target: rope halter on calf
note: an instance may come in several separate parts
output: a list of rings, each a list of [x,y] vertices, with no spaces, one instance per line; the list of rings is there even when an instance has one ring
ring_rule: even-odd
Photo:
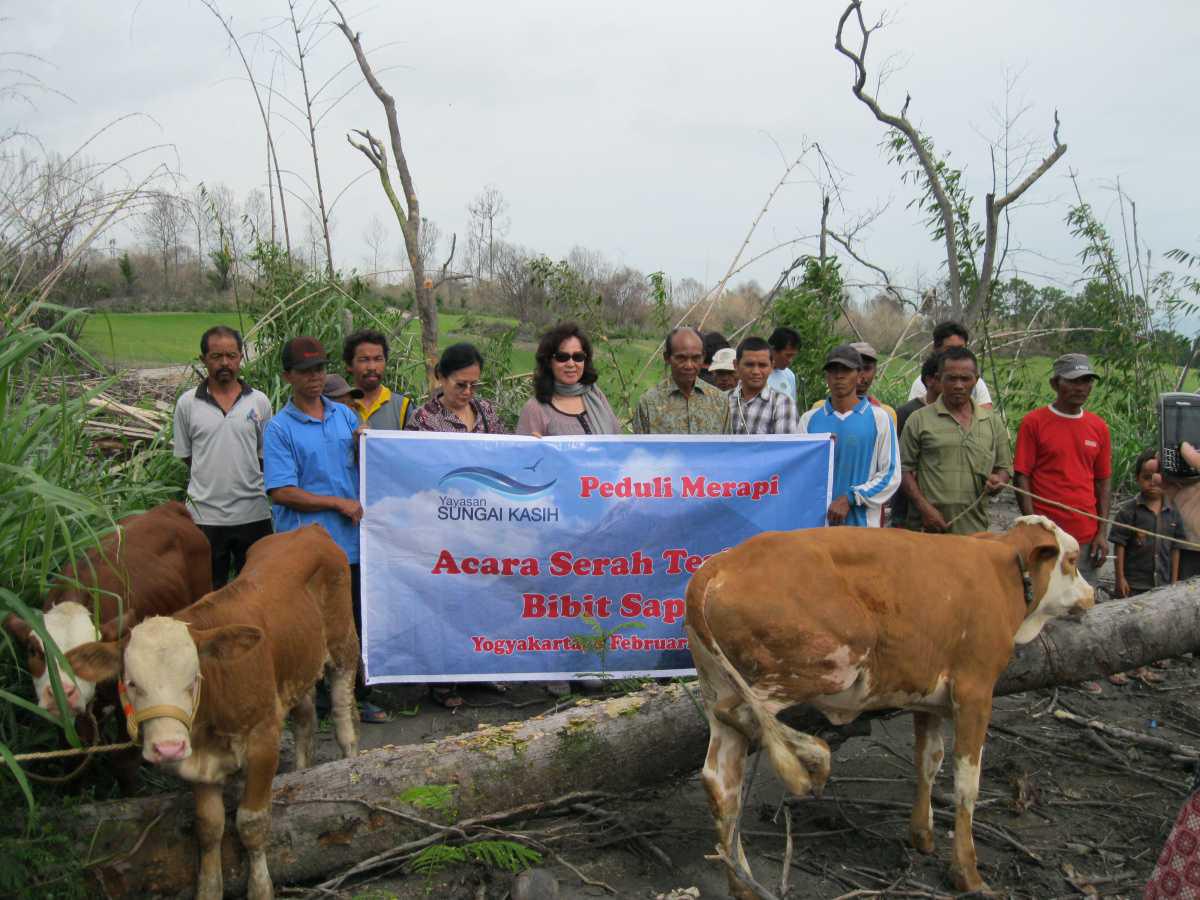
[[[125,715],[128,733],[132,742],[136,745],[142,745],[139,735],[141,723],[156,718],[172,718],[182,723],[190,734],[193,722],[200,704],[202,679],[198,674],[193,685],[193,703],[190,715],[186,710],[172,704],[158,704],[136,711],[128,697],[127,687],[123,677],[118,683],[118,687],[122,708]]]

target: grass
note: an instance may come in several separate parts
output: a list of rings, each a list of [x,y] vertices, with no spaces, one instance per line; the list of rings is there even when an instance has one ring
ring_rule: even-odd
[[[164,312],[160,313],[99,313],[91,315],[85,322],[79,342],[83,348],[115,368],[152,367],[190,363],[198,358],[200,334],[215,324],[237,325],[237,314],[233,312]],[[443,312],[439,317],[439,348],[461,341],[479,342],[486,334],[517,324],[515,319],[472,314],[470,328],[464,328],[464,315]],[[629,339],[614,342],[615,353],[623,371],[637,373],[657,347],[657,341],[645,339]],[[510,370],[515,374],[533,371],[535,342],[518,340],[513,346]],[[638,394],[661,376],[662,366],[656,360],[639,382]],[[399,338],[419,341],[419,326],[414,318]],[[603,348],[597,348],[598,364],[604,365],[608,358]],[[242,323],[248,328],[251,322],[247,319]]]
[[[164,312],[160,313],[99,313],[89,316],[84,324],[79,342],[84,349],[115,368],[165,366],[195,361],[199,354],[199,337],[206,329],[214,325],[223,324],[238,327],[237,312]],[[250,320],[243,322],[249,328]]]

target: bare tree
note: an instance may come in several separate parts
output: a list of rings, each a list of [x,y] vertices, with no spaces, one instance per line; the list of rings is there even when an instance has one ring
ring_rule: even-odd
[[[505,215],[508,209],[507,201],[495,185],[487,185],[467,207],[471,222],[468,252],[476,278],[480,278],[485,266],[489,280],[495,276],[495,249],[497,238],[502,239],[507,233],[509,222]]]
[[[325,201],[317,143],[317,117],[314,110],[315,95],[310,89],[306,59],[317,36],[316,29],[309,27],[307,21],[297,21],[295,0],[288,0],[289,15],[295,41],[297,57],[294,63],[300,73],[305,105],[304,109],[308,130],[308,140],[312,157],[320,223],[324,244],[327,275],[332,276],[334,269],[332,255],[329,216]]]
[[[838,19],[834,48],[853,63],[855,76],[851,91],[871,112],[876,119],[903,136],[920,166],[929,192],[936,202],[941,218],[940,234],[945,244],[947,264],[949,306],[956,318],[975,319],[985,307],[992,283],[1000,215],[1006,207],[1017,199],[1065,154],[1067,147],[1058,140],[1059,125],[1057,113],[1054,118],[1053,149],[1034,170],[1015,187],[999,198],[990,192],[985,199],[986,224],[983,247],[983,260],[977,270],[975,296],[966,304],[962,295],[962,263],[958,215],[948,191],[944,176],[944,166],[933,156],[929,140],[906,117],[912,96],[907,96],[899,113],[888,113],[881,106],[876,97],[866,90],[867,73],[866,60],[870,36],[884,26],[882,18],[869,27],[864,20],[861,0],[852,0]],[[852,16],[860,36],[857,50],[848,49],[843,40],[843,34]]]
[[[391,178],[385,145],[367,130],[354,130],[363,140],[358,141],[348,134],[347,140],[365,156],[375,169],[402,231],[413,280],[417,308],[421,321],[421,340],[428,382],[432,388],[435,383],[434,371],[438,357],[438,315],[433,293],[433,279],[426,276],[420,236],[422,221],[418,197],[403,149],[395,100],[381,85],[367,58],[358,34],[352,30],[335,0],[329,1],[339,18],[337,25],[350,44],[364,78],[385,110],[390,144],[404,196],[403,204],[396,193]]]
[[[194,230],[196,240],[195,249],[197,261],[196,279],[198,284],[202,286],[204,282],[205,238],[211,226],[211,215],[208,192],[204,183],[198,183],[188,196],[180,198],[182,211]]]
[[[243,204],[242,221],[248,230],[251,241],[258,240],[263,233],[263,227],[269,215],[268,199],[261,189],[255,188],[248,193]]]
[[[174,258],[177,277],[179,247],[185,220],[183,205],[177,197],[165,191],[158,191],[153,193],[142,215],[140,222],[140,230],[150,250],[159,255],[163,266],[164,289],[169,290],[172,285],[170,265]]]
[[[386,226],[377,214],[372,217],[363,233],[363,238],[372,252],[371,279],[377,282],[379,275],[379,259],[388,242],[389,235]]]
[[[201,0],[202,4],[217,18],[237,52],[242,63],[255,97],[265,132],[267,147],[267,183],[269,194],[270,226],[270,237],[273,244],[276,239],[276,225],[274,201],[274,194],[277,186],[284,241],[287,254],[291,255],[291,243],[281,171],[275,147],[271,125],[271,115],[248,59],[242,49],[239,41],[232,28],[232,18],[227,20],[220,12],[214,0]],[[273,186],[272,175],[275,180]]]

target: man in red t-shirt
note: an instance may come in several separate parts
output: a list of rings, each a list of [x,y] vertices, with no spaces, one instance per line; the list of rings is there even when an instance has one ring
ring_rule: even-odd
[[[1086,355],[1071,352],[1054,360],[1050,384],[1057,396],[1051,404],[1025,415],[1019,428],[1014,461],[1015,485],[1048,500],[1056,501],[1083,512],[1073,512],[1018,493],[1017,498],[1022,514],[1044,514],[1080,543],[1079,572],[1092,584],[1107,554],[1107,525],[1083,513],[1108,518],[1111,498],[1111,441],[1108,427],[1102,418],[1083,409],[1098,376]]]

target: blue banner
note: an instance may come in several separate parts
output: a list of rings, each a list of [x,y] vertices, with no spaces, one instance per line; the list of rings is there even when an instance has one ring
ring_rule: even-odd
[[[544,438],[367,431],[363,437],[361,556],[365,674],[368,683],[560,680],[584,673],[672,676],[693,673],[683,626],[686,583],[705,558],[763,531],[824,526],[832,478],[832,443],[828,435],[753,437],[634,437]]]

